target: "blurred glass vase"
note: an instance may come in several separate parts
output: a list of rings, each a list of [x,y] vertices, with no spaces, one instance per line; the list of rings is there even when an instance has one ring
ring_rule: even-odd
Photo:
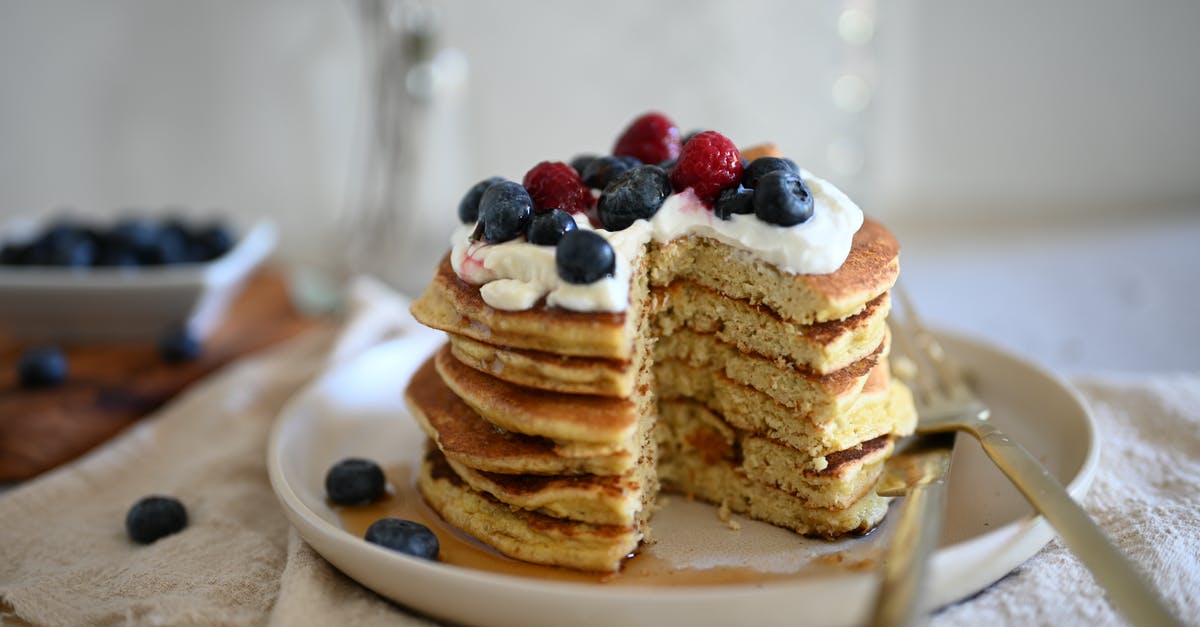
[[[365,89],[355,160],[350,171],[349,199],[341,226],[345,230],[349,268],[355,274],[371,274],[410,296],[416,296],[432,276],[435,266],[448,249],[450,233],[457,224],[456,209],[458,197],[465,188],[465,95],[467,84],[467,62],[460,50],[439,46],[440,14],[435,2],[406,0],[352,0],[363,42]]]

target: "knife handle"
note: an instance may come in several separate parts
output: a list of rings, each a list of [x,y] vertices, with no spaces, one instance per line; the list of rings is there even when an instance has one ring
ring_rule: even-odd
[[[1181,624],[1166,608],[1158,595],[1119,550],[1109,541],[1090,516],[1069,494],[1065,488],[1026,449],[988,422],[980,421],[971,426],[986,453],[1030,502],[1052,525],[1064,543],[1088,568],[1097,582],[1107,593],[1114,606],[1134,625],[1168,626]]]
[[[944,472],[926,481],[918,481],[907,493],[890,539],[882,567],[882,580],[870,624],[879,627],[890,627],[924,624],[925,614],[924,602],[928,579],[929,558],[938,545],[947,498],[947,480]]]

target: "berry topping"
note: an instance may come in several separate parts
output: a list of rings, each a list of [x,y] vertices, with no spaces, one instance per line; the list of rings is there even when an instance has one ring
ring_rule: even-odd
[[[480,201],[487,188],[494,184],[499,183],[505,180],[499,177],[491,177],[476,184],[469,189],[460,202],[458,209],[458,217],[462,223],[467,224],[478,220],[479,209]]]
[[[656,213],[671,191],[670,177],[665,170],[656,166],[644,165],[630,169],[609,184],[600,197],[597,209],[598,216],[604,228],[613,231],[625,229],[638,219],[649,219]]]
[[[370,503],[383,495],[386,482],[382,470],[374,461],[358,458],[347,458],[333,465],[326,474],[325,481],[326,492],[331,501],[340,505],[360,505]]]
[[[706,131],[695,136],[685,145],[671,174],[671,181],[675,190],[681,192],[690,187],[701,200],[710,204],[722,190],[735,186],[742,179],[743,167],[740,154],[733,142],[721,134],[711,131]]]
[[[611,275],[615,272],[616,260],[615,253],[612,247],[605,238],[593,231],[580,229],[566,232],[558,242],[555,255],[557,272],[560,278],[568,283],[577,284],[589,284]]]
[[[643,164],[637,159],[632,157],[615,157],[609,156],[598,158],[592,161],[584,171],[583,180],[590,188],[603,190],[610,183],[631,168],[636,167]]]
[[[397,518],[383,518],[369,525],[364,537],[366,541],[401,553],[425,559],[433,560],[437,558],[440,547],[438,539],[430,529],[421,523]]]
[[[680,152],[681,143],[679,129],[672,121],[660,113],[647,113],[634,120],[619,138],[613,150],[615,156],[632,156],[644,163],[656,163],[677,157]]]
[[[577,228],[577,224],[570,214],[558,209],[553,209],[543,212],[536,212],[533,216],[526,234],[528,242],[539,245],[556,245],[563,235],[567,232]]]
[[[753,197],[755,191],[739,186],[723,190],[718,196],[714,208],[714,215],[723,220],[728,220],[734,214],[754,214]]]
[[[186,510],[180,501],[168,496],[147,496],[135,503],[128,511],[125,522],[126,530],[130,538],[139,544],[149,544],[161,538],[182,531],[189,524]]]
[[[67,376],[67,360],[63,353],[57,348],[47,347],[27,350],[21,356],[18,363],[18,378],[21,386],[28,388],[41,388],[58,386],[64,382]]]
[[[523,180],[523,185],[532,199],[534,209],[541,211],[557,208],[570,213],[586,213],[593,205],[595,201],[588,186],[584,184],[579,173],[566,163],[543,161],[527,172]]]
[[[806,221],[813,215],[813,199],[808,188],[801,177],[786,170],[777,170],[761,176],[758,180],[753,199],[754,211],[758,218],[765,222],[782,226],[792,226]]]
[[[694,129],[687,133],[684,137],[682,143],[685,145],[692,139],[696,136],[706,131],[706,129],[701,128],[699,129]]]
[[[531,197],[521,185],[510,181],[501,181],[488,187],[479,201],[479,224],[483,239],[490,243],[499,243],[514,239],[523,234],[531,216],[533,204]]]
[[[163,360],[170,363],[178,363],[192,361],[199,357],[202,347],[200,342],[189,330],[184,324],[170,329],[159,339],[159,353]]]
[[[586,169],[594,160],[598,158],[596,155],[588,154],[582,154],[574,157],[569,163],[572,168],[582,177]]]
[[[800,172],[796,163],[790,159],[774,157],[761,157],[749,163],[742,176],[742,186],[751,189],[755,188],[760,177],[770,172],[784,170],[798,176]]]

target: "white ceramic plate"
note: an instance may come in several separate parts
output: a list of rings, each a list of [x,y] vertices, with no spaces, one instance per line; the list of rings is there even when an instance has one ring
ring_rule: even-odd
[[[676,587],[570,583],[508,576],[415,559],[374,546],[344,531],[325,499],[322,480],[328,467],[345,456],[365,456],[387,466],[418,463],[424,439],[403,406],[402,389],[416,367],[442,341],[440,335],[422,329],[370,350],[328,373],[295,398],[279,417],[268,446],[270,480],[292,523],[315,549],[346,574],[384,596],[432,616],[463,624],[528,626],[545,625],[751,625],[790,624],[849,625],[863,622],[877,586],[873,573],[834,567],[813,569],[812,559],[832,553],[878,555],[889,535],[886,526],[866,537],[831,543],[807,538],[745,519],[739,532],[721,525],[712,507],[674,498],[654,518],[653,529],[660,541],[649,549],[682,568],[721,565],[751,565],[757,569],[804,568],[814,576],[763,583]],[[1040,550],[1054,534],[972,441],[964,435],[955,453],[945,533],[932,563],[932,601],[937,607],[962,599],[992,584]],[[948,350],[978,375],[978,391],[993,408],[993,420],[1033,452],[1080,499],[1090,485],[1098,459],[1096,428],[1079,396],[1057,378],[1019,358],[972,339],[940,333]]]

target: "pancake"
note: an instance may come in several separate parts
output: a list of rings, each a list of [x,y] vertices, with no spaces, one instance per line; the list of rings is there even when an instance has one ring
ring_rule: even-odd
[[[485,374],[465,365],[453,356],[445,346],[435,357],[437,369],[446,385],[461,399],[495,425],[508,431],[566,441],[620,446],[628,442],[636,430],[640,417],[639,404],[636,398],[619,398],[550,392],[519,386]]]
[[[625,557],[635,551],[643,536],[644,520],[635,525],[600,525],[553,517],[527,510],[515,509],[473,489],[460,479],[435,447],[427,453],[418,475],[418,487],[430,507],[444,520],[461,530],[484,541],[504,555],[528,562],[593,571],[616,571]]]
[[[639,452],[632,448],[601,454],[581,454],[578,450],[543,437],[529,436],[506,431],[485,420],[446,386],[431,358],[415,373],[406,390],[407,406],[418,424],[446,456],[468,467],[489,472],[516,474],[522,473],[551,475],[578,474],[618,475],[631,471],[637,462]]]
[[[799,325],[838,320],[854,315],[889,289],[897,277],[899,247],[894,237],[879,224],[868,219],[854,236],[849,256],[839,269],[827,275],[791,275],[709,238],[692,236],[663,245],[653,245],[643,258],[651,283],[665,287],[680,277],[735,299],[765,306],[782,319]],[[642,313],[645,288],[633,286],[630,310],[619,313],[574,312],[541,304],[527,310],[507,311],[496,309],[485,303],[477,288],[457,277],[447,256],[440,264],[430,285],[410,306],[415,319],[428,326],[496,346],[533,350],[562,355],[630,361],[635,353],[635,332]]]
[[[660,399],[695,399],[720,415],[733,427],[782,442],[810,457],[816,467],[823,467],[825,455],[849,448],[860,442],[884,435],[908,435],[917,424],[911,394],[904,385],[890,379],[886,362],[879,363],[870,371],[858,396],[849,407],[834,415],[807,413],[786,406],[765,393],[732,380],[721,372],[714,373],[679,361],[665,360],[654,364]]]
[[[897,239],[827,183],[801,173],[812,186],[817,220],[793,230],[770,215],[718,215],[690,189],[677,187],[649,219],[615,231],[596,230],[576,206],[575,226],[583,237],[568,234],[553,251],[501,225],[512,205],[496,205],[485,227],[505,230],[480,238],[479,224],[466,223],[456,232],[452,253],[440,263],[428,288],[410,306],[416,320],[448,334],[448,344],[419,369],[405,395],[411,410],[431,442],[418,484],[432,508],[453,525],[515,559],[585,570],[613,571],[645,539],[658,490],[685,494],[805,535],[831,538],[868,531],[882,520],[889,502],[874,490],[897,438],[912,432],[915,422],[911,393],[888,372],[890,293],[899,271]],[[558,192],[574,176],[565,164],[542,163],[536,172],[555,172]],[[570,240],[598,248],[591,252],[565,244]],[[614,264],[604,271],[605,251],[612,251]]]

